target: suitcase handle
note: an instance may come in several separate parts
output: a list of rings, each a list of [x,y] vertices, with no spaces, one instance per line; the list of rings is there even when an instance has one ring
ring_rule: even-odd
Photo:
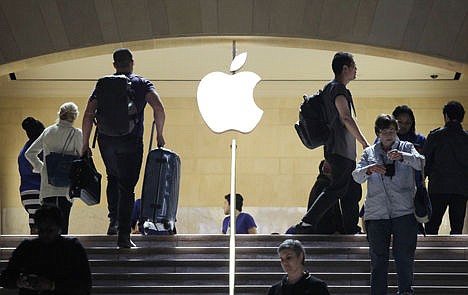
[[[152,148],[152,144],[153,140],[154,132],[156,126],[156,122],[153,120],[152,124],[151,133],[150,137],[149,148],[148,152],[150,152]]]
[[[153,120],[151,131],[149,146],[148,153],[151,152],[153,139],[154,135],[154,133],[156,126],[156,122]],[[167,162],[167,160],[158,160],[161,162]],[[157,146],[158,149],[164,148],[162,147]]]

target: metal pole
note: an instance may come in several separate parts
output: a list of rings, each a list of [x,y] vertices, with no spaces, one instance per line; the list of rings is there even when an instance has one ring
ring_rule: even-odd
[[[235,245],[236,223],[236,216],[235,212],[236,206],[236,186],[235,188],[236,182],[236,140],[232,138],[231,149],[231,180],[230,203],[230,227],[229,266],[229,294],[234,295],[235,293]],[[233,40],[232,47],[232,59],[236,58],[236,42],[237,41]],[[233,71],[232,74],[236,74]]]
[[[231,149],[232,153],[231,158],[231,180],[230,203],[230,239],[229,272],[229,294],[234,295],[235,283],[235,245],[236,223],[236,216],[235,212],[236,206],[236,162],[236,140],[232,138]]]

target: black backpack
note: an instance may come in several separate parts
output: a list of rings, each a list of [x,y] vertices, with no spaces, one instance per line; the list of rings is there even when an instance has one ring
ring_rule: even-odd
[[[323,98],[323,91],[320,90],[312,96],[304,95],[303,98],[305,100],[301,103],[299,113],[299,119],[294,126],[303,144],[310,149],[314,149],[324,144],[328,141],[330,134],[330,129],[326,114]]]
[[[132,84],[131,79],[124,75],[111,75],[100,78],[97,83],[95,95],[98,103],[97,104],[96,119],[98,133],[110,136],[123,136],[131,133],[138,122],[134,91],[131,86]]]

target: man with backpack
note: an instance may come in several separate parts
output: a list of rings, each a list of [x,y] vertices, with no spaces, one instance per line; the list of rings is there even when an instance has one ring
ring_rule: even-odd
[[[337,52],[333,58],[332,69],[336,77],[323,88],[323,99],[326,116],[330,129],[330,135],[324,146],[324,154],[326,161],[330,164],[332,173],[330,186],[325,188],[296,227],[297,234],[304,233],[316,232],[318,224],[322,216],[341,198],[344,232],[348,234],[355,234],[361,232],[358,225],[359,217],[359,201],[362,196],[348,193],[350,186],[355,185],[351,174],[356,166],[356,139],[365,149],[369,145],[352,115],[351,109],[355,109],[351,93],[346,87],[348,83],[356,78],[356,66],[352,54],[344,52]]]
[[[121,48],[114,51],[113,55],[115,74],[101,78],[97,83],[93,92],[90,97],[84,114],[82,127],[83,133],[83,146],[81,154],[85,156],[89,151],[89,141],[94,118],[96,119],[97,127],[97,139],[102,157],[106,168],[108,183],[106,190],[110,222],[107,234],[112,235],[119,234],[117,243],[120,248],[130,248],[136,245],[130,240],[131,224],[131,217],[134,201],[134,189],[138,180],[142,163],[143,149],[143,129],[144,109],[147,103],[152,107],[157,134],[157,143],[160,147],[164,146],[163,128],[165,120],[165,110],[152,82],[142,77],[133,74],[134,61],[131,51],[126,48]]]

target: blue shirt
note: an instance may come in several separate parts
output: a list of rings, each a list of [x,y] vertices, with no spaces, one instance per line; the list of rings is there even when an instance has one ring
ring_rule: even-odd
[[[257,227],[253,218],[250,214],[241,212],[237,217],[236,220],[236,234],[248,234],[248,229],[253,227]],[[227,234],[228,228],[230,228],[230,216],[226,216],[223,221],[222,230],[223,234]]]
[[[140,219],[141,205],[141,199],[140,199],[135,200],[135,201],[132,213],[131,220],[131,227],[134,228],[138,223],[138,228],[139,232],[143,234],[144,232],[143,224],[140,224],[139,219]]]
[[[41,177],[39,173],[33,173],[31,164],[25,157],[25,153],[34,141],[32,140],[28,140],[22,149],[18,157],[18,162],[19,172],[21,177],[20,192],[27,191],[33,191],[38,194],[40,189]],[[42,160],[42,152],[40,157]]]

